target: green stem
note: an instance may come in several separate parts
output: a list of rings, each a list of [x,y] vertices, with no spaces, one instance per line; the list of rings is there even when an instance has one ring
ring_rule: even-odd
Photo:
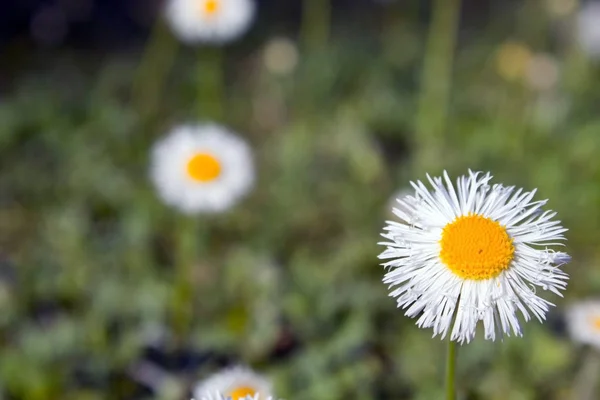
[[[304,0],[301,33],[304,46],[306,51],[313,52],[320,50],[324,48],[328,40],[330,32],[331,6],[330,0]]]
[[[146,200],[142,198],[138,198],[137,206],[131,208],[124,217],[123,225],[128,244],[127,259],[127,266],[132,277],[134,277],[146,268],[151,264],[149,247],[152,222],[152,209]]]
[[[445,400],[455,400],[456,398],[455,380],[456,354],[456,342],[449,338],[448,341],[447,355],[446,366],[446,393]]]
[[[183,338],[189,332],[193,318],[193,274],[194,265],[197,260],[198,227],[195,219],[188,217],[181,217],[177,222],[175,236],[175,278],[171,314],[173,319],[172,323],[174,332],[178,337]]]
[[[444,132],[448,111],[452,77],[452,68],[454,60],[454,53],[460,13],[461,0],[434,0],[432,21],[429,30],[425,53],[416,121],[416,137],[417,153],[415,158],[419,164],[417,169],[436,167],[442,161]]]
[[[198,84],[197,113],[199,117],[216,120],[221,120],[223,116],[224,88],[224,79],[222,53],[221,48],[206,48],[201,55],[198,65]]]
[[[159,19],[152,30],[149,42],[145,49],[136,75],[134,79],[132,94],[132,99],[135,108],[139,114],[143,119],[153,115],[159,103],[160,93],[162,89],[164,80],[174,61],[178,47],[177,43],[163,20]]]
[[[511,155],[511,159],[515,162],[521,162],[526,155],[527,144],[526,140],[527,136],[527,125],[531,112],[531,101],[527,91],[522,87],[515,87],[511,85],[506,85],[502,95],[502,99],[498,105],[494,123],[492,130],[495,135],[501,135],[507,138],[503,141],[504,151]]]

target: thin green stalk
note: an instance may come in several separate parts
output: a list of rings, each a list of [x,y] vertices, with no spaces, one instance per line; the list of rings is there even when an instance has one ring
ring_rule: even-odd
[[[330,33],[331,9],[331,0],[303,0],[303,6],[302,25],[301,30],[302,40],[306,51],[313,52],[323,49],[328,41]]]
[[[124,217],[123,224],[127,242],[128,242],[126,260],[129,272],[133,278],[151,264],[149,244],[150,240],[152,222],[151,221],[152,210],[148,200],[140,196],[136,202],[136,206],[131,208]]]
[[[133,104],[136,110],[143,119],[153,115],[158,107],[160,95],[162,90],[164,81],[174,61],[178,47],[178,43],[174,38],[163,20],[160,17],[152,30],[150,39],[145,49],[136,75],[134,81],[132,91],[132,98]]]
[[[197,77],[198,81],[197,106],[197,112],[199,117],[208,119],[221,120],[223,116],[224,88],[223,59],[222,49],[218,48],[207,48],[202,50],[198,65]]]
[[[174,331],[178,337],[182,338],[189,332],[193,318],[193,272],[194,266],[197,260],[199,239],[197,222],[194,218],[186,217],[182,217],[177,221],[175,235],[175,278],[171,314],[173,319],[172,326]]]
[[[521,162],[526,155],[527,147],[526,143],[528,124],[530,117],[532,106],[531,95],[522,87],[516,87],[507,84],[503,90],[502,98],[497,107],[497,112],[494,118],[493,129],[494,135],[499,135],[503,137],[503,149],[498,149],[506,152],[514,162]]]
[[[449,338],[448,341],[447,353],[446,366],[446,393],[445,400],[455,400],[456,398],[455,380],[456,354],[456,342]]]
[[[444,132],[448,113],[456,39],[459,22],[461,0],[434,0],[432,21],[429,30],[424,59],[416,122],[416,143],[417,147],[415,158],[417,165],[417,169],[437,167],[442,159],[443,151]]]

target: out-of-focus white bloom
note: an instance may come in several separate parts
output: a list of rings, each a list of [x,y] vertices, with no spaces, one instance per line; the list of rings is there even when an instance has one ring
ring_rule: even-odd
[[[596,58],[600,57],[600,1],[592,1],[582,6],[579,12],[577,24],[577,34],[580,46],[590,57]]]
[[[245,141],[220,125],[209,123],[203,124],[178,126],[169,134],[155,144],[151,154],[151,178],[161,198],[168,204],[188,214],[201,213],[215,213],[222,212],[230,208],[252,188],[255,176],[252,153]]]
[[[279,75],[286,75],[292,72],[297,65],[299,56],[296,44],[292,40],[285,38],[273,38],[266,44],[263,55],[264,62],[265,66],[271,73]]]
[[[533,90],[546,91],[555,87],[558,82],[560,69],[556,58],[548,54],[535,54],[530,60],[527,69],[526,82]]]
[[[226,396],[220,393],[216,392],[215,394],[211,394],[205,395],[202,397],[198,399],[191,399],[194,400],[235,400],[237,399],[230,396]],[[237,400],[255,400],[260,400],[261,398],[259,393],[254,394],[256,395],[248,395],[244,397],[239,397]],[[270,396],[269,397],[264,400],[276,400],[276,399]]]
[[[399,201],[403,208],[393,211],[403,222],[388,221],[383,235],[388,241],[379,243],[387,247],[379,258],[389,260],[382,265],[388,269],[383,281],[392,288],[390,295],[397,298],[398,307],[406,309],[405,315],[418,318],[417,326],[433,328],[433,336],[451,334],[451,341],[468,342],[474,338],[478,322],[482,321],[486,339],[494,340],[497,333],[510,335],[511,331],[518,336],[522,334],[517,312],[528,322],[532,314],[541,322],[552,304],[535,294],[535,286],[559,295],[566,288],[568,276],[559,268],[570,260],[568,254],[547,248],[566,238],[562,235],[566,230],[554,219],[556,212],[540,210],[546,201],[532,201],[536,190],[529,192],[497,184],[490,186],[491,175],[468,171],[469,175],[460,177],[454,186],[445,171],[443,177],[428,178],[433,190],[429,190],[422,182],[412,183],[416,193]]]
[[[566,314],[567,328],[572,339],[579,343],[588,344],[600,349],[600,299],[593,299],[574,304],[568,307]]]
[[[234,40],[246,32],[254,18],[255,6],[253,0],[167,0],[165,15],[175,34],[183,41],[189,43],[209,43],[220,44]]]
[[[195,399],[200,399],[213,400],[215,393],[221,396],[225,399],[238,400],[244,400],[248,399],[257,400],[268,400],[272,398],[272,385],[270,381],[264,377],[245,367],[238,366],[238,367],[229,368],[221,371],[198,383],[193,392]]]

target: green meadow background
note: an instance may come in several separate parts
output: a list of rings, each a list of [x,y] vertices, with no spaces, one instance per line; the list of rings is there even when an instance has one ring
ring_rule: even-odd
[[[543,325],[534,320],[524,326],[524,337],[488,343],[480,333],[473,343],[458,348],[458,387],[461,400],[582,400],[600,398],[600,393],[590,394],[600,373],[600,360],[594,351],[569,341],[561,314],[569,303],[596,295],[600,287],[600,65],[579,48],[576,38],[576,0],[533,0],[460,4],[460,0],[357,2],[330,6],[328,0],[298,1],[296,22],[277,18],[277,8],[262,8],[249,34],[222,48],[183,45],[159,19],[142,43],[122,46],[114,51],[67,47],[39,48],[16,41],[1,48],[3,83],[0,99],[0,400],[188,399],[194,382],[227,365],[244,363],[273,378],[278,397],[290,400],[440,400],[443,396],[445,342],[420,329],[397,308],[382,282],[378,243],[394,194],[414,180],[447,170],[453,177],[473,169],[493,172],[495,182],[538,189],[537,199],[547,199],[567,228],[570,282],[564,299],[543,295],[557,305]],[[240,134],[254,148],[258,179],[253,192],[225,214],[186,217],[161,203],[148,179],[149,147],[179,122],[216,120]]]

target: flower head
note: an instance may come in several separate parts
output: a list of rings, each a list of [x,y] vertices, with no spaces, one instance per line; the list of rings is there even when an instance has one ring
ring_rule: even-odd
[[[250,149],[244,141],[223,127],[215,124],[200,124],[178,126],[168,135],[155,144],[152,153],[151,178],[159,194],[167,204],[175,207],[188,214],[204,212],[206,213],[226,211],[251,189],[254,181],[254,168]]]
[[[234,400],[234,398],[230,396],[226,396],[218,392],[213,393],[215,394],[206,394],[201,397],[198,399],[191,399],[194,400]],[[260,400],[261,398],[260,394],[256,393],[255,395],[249,395],[245,397],[240,397],[239,400]],[[275,400],[273,397],[269,396],[266,400]]]
[[[450,331],[452,341],[467,342],[474,338],[477,324],[482,321],[486,339],[495,340],[496,333],[522,335],[517,310],[527,322],[533,314],[541,322],[552,304],[536,295],[536,287],[561,295],[560,291],[566,288],[568,276],[558,268],[570,260],[568,254],[547,248],[564,239],[565,229],[554,219],[556,212],[540,211],[546,200],[532,201],[536,190],[529,192],[497,184],[489,186],[492,175],[469,171],[469,175],[460,177],[454,186],[445,171],[443,177],[428,178],[433,188],[432,192],[421,182],[411,183],[416,192],[414,196],[398,200],[402,207],[393,211],[403,222],[389,221],[382,236],[389,240],[380,244],[387,247],[379,257],[388,261],[382,265],[388,269],[383,281],[393,289],[390,295],[397,298],[398,307],[405,309],[407,317],[418,317],[418,327],[433,328],[433,335],[446,336]]]
[[[249,27],[254,17],[255,7],[253,0],[168,0],[166,8],[166,17],[176,35],[182,40],[189,43],[196,43],[201,42],[218,44],[230,41],[242,35]]]
[[[247,368],[238,366],[233,368],[226,369],[215,374],[198,384],[194,390],[194,395],[195,399],[202,399],[211,400],[215,397],[208,397],[215,394],[219,395],[228,400],[267,400],[271,399],[272,393],[272,383],[264,377]]]
[[[566,314],[567,328],[572,339],[577,342],[584,344],[588,344],[600,349],[600,301],[599,299],[585,301],[571,305],[567,310]]]

